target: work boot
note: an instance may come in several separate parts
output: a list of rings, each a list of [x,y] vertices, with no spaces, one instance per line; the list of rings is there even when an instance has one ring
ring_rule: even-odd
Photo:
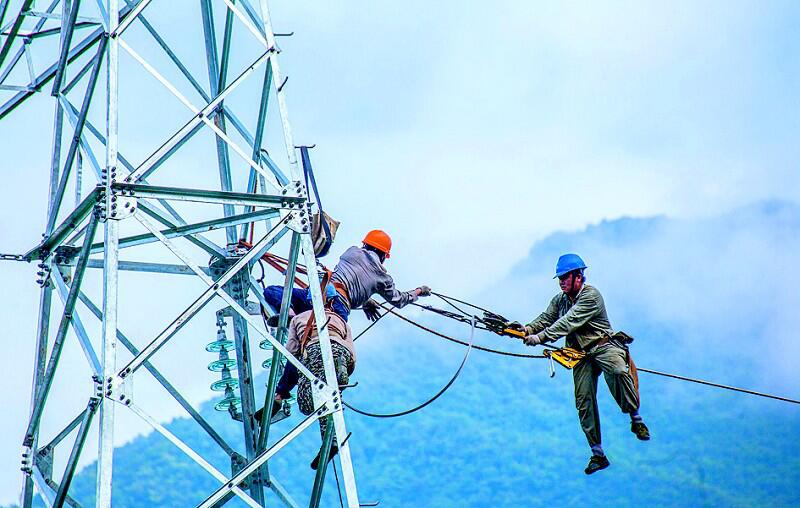
[[[631,422],[631,432],[635,434],[638,439],[644,441],[650,440],[650,435],[649,430],[645,424],[641,421],[637,421],[635,422]]]
[[[606,468],[611,464],[604,455],[593,455],[590,459],[589,463],[585,469],[585,474],[589,475]]]
[[[271,418],[274,418],[277,413],[281,410],[282,404],[280,400],[274,400],[272,407]],[[254,413],[254,418],[260,423],[263,415],[264,408],[262,407]]]
[[[333,458],[338,452],[338,445],[333,445],[328,456],[326,463],[333,459]],[[319,464],[320,458],[319,452],[316,457],[312,461],[310,465],[312,470],[317,470]]]

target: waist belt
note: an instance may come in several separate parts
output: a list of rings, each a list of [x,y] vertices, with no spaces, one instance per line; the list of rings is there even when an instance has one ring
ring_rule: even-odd
[[[343,299],[349,310],[351,307],[350,300],[347,291],[346,287],[338,281],[332,281],[331,283],[334,287],[336,291]]]
[[[580,350],[585,352],[593,348],[598,347],[607,343],[610,342],[611,338],[610,337],[606,335],[597,340],[586,347],[582,348],[580,348]]]

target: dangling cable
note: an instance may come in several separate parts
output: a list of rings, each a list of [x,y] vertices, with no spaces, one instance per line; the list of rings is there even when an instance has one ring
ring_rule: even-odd
[[[373,327],[379,321],[389,313],[387,311],[380,315],[380,316],[357,335],[353,340],[354,341],[361,337],[363,335]]]
[[[361,410],[351,405],[343,400],[343,404],[350,409],[362,415],[375,418],[392,418],[404,416],[415,412],[422,409],[435,401],[451,387],[460,374],[470,355],[472,348],[472,343],[474,339],[475,321],[473,320],[471,328],[469,346],[464,356],[460,365],[453,376],[441,390],[431,398],[416,407],[404,411],[393,413],[373,413]]]

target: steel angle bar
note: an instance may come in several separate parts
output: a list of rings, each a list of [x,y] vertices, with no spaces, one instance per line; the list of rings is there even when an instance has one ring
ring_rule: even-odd
[[[130,25],[142,12],[146,7],[150,4],[151,0],[142,0],[130,11],[120,23],[116,29],[110,35],[110,37],[119,38],[122,34]]]
[[[5,17],[10,0],[0,0],[0,24],[1,26]]]
[[[29,422],[24,441],[25,446],[32,446],[38,428],[43,408],[50,390],[63,346],[68,328],[73,316],[73,312],[76,304],[79,290],[89,257],[89,248],[98,223],[97,215],[93,215],[74,271],[73,282],[66,300],[63,313],[43,379],[42,385],[34,397],[37,402]]]
[[[103,25],[107,32],[109,31],[108,29],[110,21],[109,18],[108,11],[105,4],[106,0],[96,0],[100,13],[102,20]]]
[[[283,195],[256,194],[237,192],[158,186],[126,183],[115,183],[112,188],[115,191],[126,193],[133,197],[154,198],[163,198],[171,200],[229,204],[279,208],[288,208],[297,205],[299,209],[306,201],[304,197],[299,197]]]
[[[326,379],[337,380],[329,334],[327,328],[323,326],[325,313],[320,284],[308,284],[312,299],[313,312],[316,317],[316,324],[325,375]],[[352,508],[359,508],[358,496],[348,440],[344,440],[340,445],[339,453],[348,504]],[[302,250],[307,268],[316,266],[316,260],[310,234],[301,234]],[[341,439],[348,435],[343,413],[339,410],[339,402],[334,398],[334,408],[333,419],[336,435]],[[341,397],[337,384],[334,393],[334,397]]]
[[[154,273],[168,274],[173,275],[195,275],[193,271],[187,267],[182,265],[175,265],[156,263],[137,262],[129,261],[119,261],[118,269],[122,271],[128,271]],[[100,260],[90,260],[87,266],[89,268],[103,268],[103,262]],[[210,273],[209,269],[204,267],[198,267],[205,273]]]
[[[35,90],[28,86],[8,85],[0,85],[0,90],[7,91],[32,91]]]
[[[211,281],[209,288],[205,291],[182,313],[169,325],[138,355],[119,371],[118,377],[123,378],[140,367],[144,361],[148,359],[190,319],[217,294],[224,298],[227,293],[222,289],[224,285],[255,258],[261,254],[264,248],[272,238],[286,230],[282,221],[269,232],[245,255],[235,263],[215,282]],[[198,275],[202,280],[209,281],[207,276],[198,270]],[[159,237],[160,233],[151,226],[150,232]],[[169,245],[170,241],[162,236],[161,241]],[[144,224],[150,225],[147,221],[143,221],[142,217],[136,217]],[[194,268],[192,262],[186,262],[187,266]]]
[[[51,12],[45,12],[32,10],[28,10],[25,16],[31,17],[35,17],[45,19],[45,20],[50,19],[60,20],[64,17],[59,14],[55,14]],[[103,21],[99,18],[87,16],[78,16],[77,21],[83,22],[87,22],[100,25]],[[55,28],[52,30],[58,31],[61,29],[59,28]],[[55,1],[54,4],[58,4],[58,1]]]
[[[274,348],[278,349],[291,362],[297,367],[298,371],[310,379],[318,379],[274,337],[267,332],[262,332],[259,327],[259,322],[253,318],[240,304],[223,289],[224,285],[237,273],[253,259],[260,256],[267,247],[265,242],[280,225],[276,226],[273,230],[255,245],[247,254],[228,269],[222,277],[215,282],[194,266],[188,257],[168,239],[164,237],[147,221],[139,218],[140,222],[155,235],[178,257],[195,272],[198,277],[211,287],[202,295],[201,299],[205,297],[207,293],[217,294],[230,305],[231,309],[238,314],[246,321],[261,335],[272,343]],[[128,366],[120,371],[120,376],[136,368],[135,359]],[[152,344],[160,339],[161,335]],[[244,259],[248,262],[243,263]],[[286,231],[285,227],[282,231]]]
[[[17,64],[24,55],[25,48],[23,44],[16,52],[0,75],[0,83],[4,83],[8,76],[15,68]],[[30,88],[29,86],[24,88]]]
[[[278,326],[277,341],[283,344],[286,340],[290,304],[300,246],[299,233],[293,232],[291,242],[288,260],[288,264],[285,276]],[[279,353],[273,348],[272,360],[263,407],[267,408],[271,407],[274,398],[278,375]],[[269,412],[265,410],[262,414],[262,421],[258,423],[260,428],[256,448],[259,452],[265,448],[268,438],[271,421],[268,416]]]
[[[86,118],[97,81],[99,76],[103,58],[107,44],[107,39],[102,39],[99,44],[95,64],[91,72],[79,114],[78,119],[61,174],[61,178],[58,187],[53,204],[50,210],[47,225],[48,229],[52,227],[57,218],[66,188],[67,183],[77,151]]]
[[[57,70],[57,63],[54,63],[39,75],[32,84],[33,91],[21,92],[17,94],[0,107],[0,119],[3,118],[12,111],[37,90],[53,78]],[[70,63],[84,53],[103,38],[103,28],[97,28],[80,42],[70,50],[68,60]]]
[[[10,29],[4,44],[0,50],[0,65],[1,67],[21,27],[24,20],[26,11],[28,11],[33,3],[33,0],[24,0],[16,17]]]
[[[23,44],[24,53],[26,60],[29,76],[29,83],[32,84],[35,79],[35,74],[32,54],[30,48],[31,42],[31,38],[26,38]]]
[[[203,122],[208,126],[248,163],[259,171],[264,171],[253,161],[237,145],[208,118],[208,113],[213,110],[254,71],[263,63],[271,58],[272,50],[267,50],[252,64],[247,68],[206,106],[200,110],[195,106],[162,75],[124,41],[120,39],[119,44],[124,49],[152,75],[189,109],[196,115],[158,150],[150,156],[130,175],[125,180],[129,182],[137,180],[149,167],[153,160],[169,147],[183,132],[193,127],[199,122]]]
[[[266,39],[260,30],[235,6],[231,0],[222,0],[226,5],[240,20],[245,26],[265,48],[271,48],[276,47],[274,43],[269,43],[267,37]]]
[[[272,79],[271,65],[267,64],[263,82],[255,135],[252,144],[252,158],[260,163],[260,156],[268,109],[270,87]],[[247,192],[252,193],[256,190],[256,184],[259,177],[265,178],[250,167],[248,181]],[[240,237],[246,239],[250,228],[254,228],[254,224],[246,224],[242,226]],[[252,211],[253,207],[245,207],[245,212]],[[265,191],[265,182],[263,182],[261,192]]]
[[[187,235],[186,238],[191,242],[204,250],[208,253],[217,258],[224,259],[226,255],[225,251],[210,240],[201,235]],[[180,226],[168,219],[158,210],[146,202],[139,201],[139,210],[145,213],[162,224],[172,229]],[[175,212],[170,212],[178,223],[182,226],[187,225],[179,215]],[[165,206],[168,210],[172,207]]]
[[[147,31],[154,39],[160,47],[164,50],[167,55],[192,85],[198,93],[206,102],[210,102],[211,98],[193,76],[186,66],[184,65],[170,47],[147,20],[142,13],[138,18]],[[125,0],[129,6],[133,5],[132,0]]]
[[[181,440],[162,425],[157,422],[148,414],[137,405],[134,402],[127,406],[137,415],[178,448],[220,482],[225,482],[229,479],[223,474],[190,447]],[[234,493],[250,506],[257,508],[261,506],[257,503],[246,493],[237,486],[233,486],[231,490]]]
[[[99,183],[102,179],[102,169],[94,152],[89,144],[84,132],[81,132],[80,137],[80,146],[89,159],[89,164],[94,171]],[[78,126],[78,112],[65,96],[66,95],[60,94],[58,100],[62,108],[67,112],[67,116],[74,129]],[[76,175],[76,188],[79,188],[78,183],[78,175]],[[78,153],[78,157],[80,157],[80,150]]]
[[[302,421],[288,433],[271,447],[258,455],[247,465],[198,506],[200,508],[210,508],[217,502],[254,472],[291,441],[301,433],[309,426],[314,423],[319,415],[320,410],[317,410]]]
[[[62,22],[61,31],[61,49],[57,66],[56,74],[53,83],[51,95],[55,97],[60,93],[61,86],[64,75],[66,71],[66,65],[70,47],[74,31],[81,0],[64,0],[64,6],[69,5],[69,9],[66,23]]]
[[[82,421],[87,410],[85,409],[78,414],[68,425],[47,444],[39,448],[39,451],[47,450],[49,449],[51,450],[67,437]]]
[[[279,216],[279,211],[272,209],[268,209],[253,213],[237,215],[227,218],[221,218],[183,226],[177,226],[161,230],[161,232],[166,238],[187,237],[197,234],[257,220]],[[120,247],[124,248],[156,242],[158,239],[149,232],[120,239]],[[103,243],[97,243],[92,246],[92,253],[102,251],[103,247]]]
[[[296,157],[292,131],[288,116],[288,109],[282,84],[283,82],[278,59],[277,57],[271,60],[271,64],[273,68],[273,77],[281,122],[284,133],[284,140],[291,173],[293,180],[302,180],[302,173],[298,166]],[[270,15],[266,0],[260,0],[264,30],[268,43],[268,47],[275,47],[276,43],[274,33],[272,28]]]
[[[113,212],[112,217],[105,220],[104,235],[105,248],[104,253],[103,287],[102,354],[103,381],[107,383],[104,387],[105,397],[112,395],[112,382],[116,369],[117,360],[118,302],[119,285],[118,270],[120,221],[113,218]],[[115,180],[118,163],[119,101],[119,38],[103,38],[102,44],[107,44],[108,48],[106,71],[106,135],[107,139],[105,157],[106,178],[101,179],[105,192],[104,198],[106,210],[111,210],[112,193],[111,185]],[[98,453],[96,484],[96,504],[101,507],[110,507],[112,502],[112,491],[114,452],[115,404],[102,403],[100,411],[99,420]],[[106,0],[107,18],[106,32],[113,33],[119,25],[121,16],[119,0]]]
[[[263,28],[264,27],[264,23],[252,5],[248,0],[240,0],[240,2],[248,16],[254,25],[264,37],[266,34]]]
[[[65,501],[67,493],[71,484],[74,473],[77,467],[77,463],[86,440],[92,419],[101,400],[95,396],[90,399],[86,410],[81,421],[80,428],[77,435],[64,472],[53,504],[54,508],[61,508]]]
[[[90,71],[95,63],[97,56],[95,56],[88,60],[69,82],[63,87],[62,92],[65,95],[71,91],[83,77],[86,73]]]
[[[273,476],[269,481],[269,486],[272,491],[277,495],[280,500],[290,508],[299,508],[300,506],[297,502],[289,493],[283,485],[276,479]]]
[[[286,177],[284,172],[279,167],[271,158],[265,150],[260,150],[260,152],[258,160],[264,163],[271,172],[273,177],[277,180],[278,185],[286,186],[289,182],[289,178]],[[237,131],[245,140],[250,146],[255,146],[255,142],[253,136],[242,123],[227,106],[223,106],[223,112]],[[263,171],[260,175],[264,176]]]
[[[328,468],[326,458],[330,451],[334,436],[334,425],[331,416],[327,416],[327,426],[322,441],[322,445],[318,454],[319,460],[311,495],[310,503],[309,504],[310,508],[318,508],[321,498],[324,482],[325,474]]]
[[[50,254],[67,237],[94,208],[94,207],[103,194],[102,187],[97,187],[89,194],[84,199],[78,207],[48,236],[44,239],[42,243],[24,255],[25,260],[42,259]]]
[[[52,506],[55,499],[56,491],[53,487],[50,486],[38,466],[34,465],[32,475],[33,482],[45,502],[48,506]]]
[[[99,27],[92,32],[79,43],[70,50],[68,61],[70,63],[81,55],[99,41],[104,38],[108,24],[108,18],[104,3],[105,0],[96,0],[99,6],[104,19],[104,27]],[[25,100],[32,95],[35,91],[19,92],[0,107],[0,120],[17,107]],[[33,84],[33,88],[37,90],[53,78],[57,70],[57,63],[54,63],[39,75]],[[131,8],[127,7],[120,11],[121,16],[128,12]]]
[[[191,405],[179,392],[175,387],[171,385],[161,373],[149,362],[145,362],[143,365],[151,374],[165,389],[209,435],[223,450],[227,455],[231,456],[236,452]],[[102,321],[103,317],[102,311],[81,291],[79,298],[96,317]],[[122,344],[127,349],[135,356],[139,354],[139,351],[121,331],[117,330],[117,337]]]
[[[52,28],[43,30],[27,32],[24,34],[27,39],[34,40],[50,36],[58,35],[61,31],[60,27]],[[80,29],[84,28],[95,27],[101,24],[100,22],[84,21],[77,21],[74,26],[75,29]]]
[[[203,237],[201,240],[193,240],[193,242],[216,257],[224,257],[225,254],[222,249]],[[145,203],[140,203],[138,207],[164,224],[174,228],[175,224],[165,219],[163,212],[159,211]],[[81,145],[90,157],[90,161],[100,181],[101,177],[101,169],[87,141],[86,142],[84,133],[82,140]],[[166,200],[158,199],[158,201],[171,216],[181,225],[186,225],[186,223],[179,214]],[[106,143],[106,138],[87,120],[85,126],[105,147]],[[77,116],[77,110],[63,95],[59,98],[70,113],[70,120],[73,121]],[[120,153],[117,158],[128,171],[133,171],[133,167]],[[142,178],[141,183],[147,183]]]
[[[94,375],[98,376],[102,375],[100,362],[77,312],[73,311],[70,324],[77,336],[81,347],[92,370]],[[59,291],[59,295],[66,306],[69,290],[59,270],[51,271],[51,276],[55,281]]]
[[[214,27],[213,12],[209,0],[201,0],[201,6],[207,66],[210,86],[212,94],[217,95],[224,86],[227,75],[231,31],[232,27],[230,23],[231,14],[229,10],[226,19],[222,58],[219,62],[217,51],[217,40]],[[220,182],[220,186],[223,191],[229,191],[233,189],[232,184],[230,155],[228,147],[221,137],[216,136],[215,141]],[[222,132],[227,134],[224,115],[214,115],[213,124]],[[226,231],[226,239],[229,244],[237,243],[236,229],[230,226]],[[257,501],[263,502],[263,493],[257,485],[260,482],[255,482],[252,488]],[[229,204],[223,204],[223,215],[229,216],[234,214],[234,206]],[[248,398],[243,397],[243,406],[247,406]],[[240,384],[240,389],[246,391],[244,386]],[[237,361],[242,362],[241,358],[237,357]],[[246,378],[246,372],[241,375]],[[246,433],[250,431],[246,429]]]

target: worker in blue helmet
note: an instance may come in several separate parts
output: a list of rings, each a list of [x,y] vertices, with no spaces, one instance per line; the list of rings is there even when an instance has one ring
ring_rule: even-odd
[[[631,430],[639,440],[650,440],[650,434],[639,413],[640,402],[637,376],[625,344],[618,340],[610,324],[602,296],[596,288],[586,283],[585,270],[587,266],[579,255],[571,253],[559,257],[556,267],[556,272],[561,292],[553,298],[545,311],[525,326],[515,323],[514,327],[525,332],[524,343],[533,346],[555,341],[561,337],[566,337],[566,346],[584,352],[585,356],[573,370],[575,397],[580,423],[592,452],[589,463],[585,469],[585,474],[591,474],[610,465],[602,447],[599,415],[596,396],[598,379],[601,372],[612,395],[623,412],[629,414],[631,421]]]

